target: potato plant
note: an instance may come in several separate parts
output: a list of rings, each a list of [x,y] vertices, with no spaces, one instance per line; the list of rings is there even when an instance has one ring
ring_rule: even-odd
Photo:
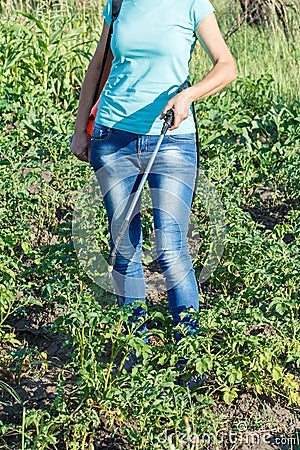
[[[199,323],[199,333],[188,337],[184,328],[174,330],[167,306],[166,295],[148,302],[143,320],[147,321],[150,344],[145,343],[137,330],[141,323],[131,323],[131,308],[117,308],[113,295],[92,281],[80,265],[72,238],[72,218],[78,204],[78,197],[92,173],[91,168],[75,159],[69,148],[81,80],[98,37],[94,27],[100,27],[100,8],[86,2],[37,6],[34,2],[27,2],[27,9],[16,4],[13,12],[2,4],[0,22],[0,58],[2,65],[0,76],[0,190],[1,194],[0,217],[1,228],[0,239],[0,403],[0,449],[98,449],[102,445],[113,448],[196,450],[201,448],[194,436],[216,435],[224,429],[224,409],[234,404],[245,394],[262,402],[267,398],[298,413],[300,406],[300,327],[299,323],[300,223],[300,141],[299,102],[290,95],[292,86],[297,87],[298,77],[290,78],[288,91],[282,90],[282,82],[266,70],[255,77],[240,77],[231,88],[196,105],[200,150],[200,169],[217,191],[225,214],[224,252],[219,264],[209,279],[200,285],[200,312],[193,314]],[[46,335],[49,342],[63,336],[68,358],[58,367],[48,355],[49,347],[24,340],[16,324],[23,319],[33,334],[38,332],[30,322],[33,312],[48,317]],[[193,258],[196,274],[200,274],[209,250],[212,231],[209,217],[201,196],[197,194],[193,206],[193,217],[199,229],[200,251]],[[21,390],[25,379],[43,382],[55,369],[53,393],[45,407],[32,406]],[[192,391],[178,385],[176,363],[182,356],[188,360],[181,376],[186,379],[194,373],[206,374],[206,383]],[[107,229],[102,210],[96,213],[96,236],[106,256],[108,241]],[[123,370],[123,364],[133,350],[138,355],[138,363],[130,374]],[[250,429],[263,430],[266,424],[248,420]],[[144,219],[145,235],[152,227],[148,212]],[[173,331],[180,331],[185,336],[177,345],[175,341]],[[198,76],[196,58],[191,75],[195,80]],[[235,54],[242,66],[244,51]],[[233,45],[236,52],[238,33]]]

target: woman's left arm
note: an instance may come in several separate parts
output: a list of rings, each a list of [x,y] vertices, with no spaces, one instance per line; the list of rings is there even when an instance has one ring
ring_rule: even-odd
[[[189,109],[192,102],[199,99],[209,96],[221,90],[236,78],[236,69],[234,60],[222,36],[214,14],[212,12],[201,21],[197,28],[197,35],[202,46],[203,46],[213,62],[214,66],[201,81],[190,87],[184,90],[169,100],[162,112],[162,118],[169,109],[173,109],[174,113],[174,122],[170,130],[173,130],[179,127],[180,123],[188,117]]]

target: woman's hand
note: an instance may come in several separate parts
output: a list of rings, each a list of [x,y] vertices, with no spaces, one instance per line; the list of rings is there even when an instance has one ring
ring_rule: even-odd
[[[187,118],[189,113],[191,102],[192,104],[192,99],[189,94],[189,88],[187,88],[170,99],[164,108],[160,117],[162,120],[169,109],[172,109],[174,113],[174,118],[173,125],[169,129],[170,131],[178,128],[181,122]]]
[[[75,132],[72,138],[71,147],[71,151],[76,157],[82,161],[87,162],[91,161],[90,160],[90,147],[91,139],[87,132],[83,131],[84,132]]]

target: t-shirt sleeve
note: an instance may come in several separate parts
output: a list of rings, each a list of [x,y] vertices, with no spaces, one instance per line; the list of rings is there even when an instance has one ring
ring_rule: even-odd
[[[108,0],[108,1],[105,6],[103,12],[103,16],[105,20],[109,27],[111,25],[112,19],[112,0]]]
[[[211,13],[215,12],[214,8],[210,2],[209,0],[195,0],[193,10],[193,14],[194,30],[197,30],[196,29],[199,24],[205,17]]]

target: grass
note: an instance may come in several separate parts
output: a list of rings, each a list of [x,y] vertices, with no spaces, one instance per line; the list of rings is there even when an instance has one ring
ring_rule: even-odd
[[[263,74],[270,74],[275,83],[272,85],[276,98],[291,102],[300,97],[300,87],[298,74],[299,70],[298,65],[300,50],[299,14],[290,9],[288,17],[291,30],[291,35],[289,40],[286,39],[282,27],[274,17],[269,28],[263,29],[256,26],[249,26],[244,22],[238,30],[227,38],[227,43],[235,59],[237,67],[238,77],[242,79],[249,78],[253,80],[258,79]],[[221,2],[215,7],[220,28],[224,37],[233,24],[238,19],[239,9],[237,2],[232,2],[229,4],[226,2]],[[198,74],[193,76],[198,79],[210,69],[210,62],[199,45],[193,69],[193,72]]]
[[[239,78],[246,78],[257,79],[263,74],[267,73],[271,75],[275,82],[273,86],[276,97],[289,102],[299,98],[300,90],[298,71],[298,63],[300,50],[299,12],[295,3],[296,11],[292,8],[287,9],[287,17],[290,29],[290,38],[286,39],[283,28],[274,14],[270,25],[266,30],[256,26],[249,26],[244,22],[237,31],[227,38],[227,42],[236,60]],[[93,49],[100,34],[102,5],[106,2],[99,2],[82,0],[60,1],[54,2],[50,0],[39,2],[32,0],[21,1],[17,0],[10,0],[0,6],[0,12],[8,17],[14,17],[14,10],[21,10],[38,17],[50,11],[67,15],[76,15],[79,21],[78,26],[85,41],[94,40],[92,47],[88,47],[88,52]],[[241,21],[241,10],[236,0],[229,2],[219,2],[214,4],[220,28],[224,36],[228,33],[234,23]],[[196,80],[201,78],[210,68],[210,62],[199,45],[196,51],[192,68],[192,78]]]
[[[287,44],[273,28],[263,33],[245,26],[227,40],[238,63],[240,77],[231,89],[196,104],[201,154],[201,169],[219,194],[226,216],[225,248],[221,263],[207,282],[200,286],[200,332],[197,338],[187,336],[176,347],[165,298],[150,302],[145,311],[153,341],[149,347],[135,332],[134,324],[123,334],[122,326],[131,313],[129,309],[117,308],[111,295],[93,283],[79,265],[72,239],[72,214],[79,194],[92,174],[91,169],[74,158],[68,151],[81,80],[96,42],[95,24],[100,28],[98,6],[93,3],[37,3],[2,3],[0,56],[3,67],[0,77],[0,161],[2,202],[0,209],[1,234],[0,239],[0,326],[1,402],[4,408],[0,418],[0,449],[93,449],[102,444],[112,448],[196,450],[201,445],[192,442],[193,436],[218,436],[235,430],[240,419],[230,415],[231,407],[239,410],[243,397],[266,406],[266,399],[298,415],[300,404],[299,249],[300,213],[299,206],[300,160],[299,103],[297,99],[298,79],[293,69],[283,78],[288,63],[292,68],[299,51],[296,42]],[[62,333],[69,342],[69,358],[57,369],[49,341],[34,341],[17,328],[21,320],[33,332],[34,313],[46,316],[46,338],[60,340]],[[211,233],[208,214],[198,195],[193,206],[193,215],[202,236],[201,252],[193,257],[196,271],[200,273],[209,249]],[[208,384],[192,393],[176,385],[176,360],[184,355],[188,358],[185,376],[195,371],[207,374]],[[29,402],[26,383],[45,385],[47,379],[53,383],[55,394],[41,407]],[[257,410],[245,414],[246,431],[263,433],[275,423]],[[125,358],[134,349],[139,353],[139,364],[130,376],[121,370],[113,377],[113,367],[119,358]],[[199,79],[208,63],[198,50],[192,66],[192,79]],[[99,214],[97,234],[99,241],[108,243],[106,226]],[[220,6],[220,23],[223,30],[228,26]]]

